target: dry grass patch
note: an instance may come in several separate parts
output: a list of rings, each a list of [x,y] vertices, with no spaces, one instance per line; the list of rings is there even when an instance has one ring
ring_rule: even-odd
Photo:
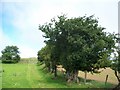
[[[106,76],[106,75],[110,75],[108,77],[108,81],[107,82],[114,84],[118,84],[118,82],[116,76],[114,75],[114,71],[112,69],[108,68],[104,69],[100,69],[103,71],[101,73],[95,74],[87,73],[87,79],[90,79],[100,81],[105,82]],[[85,74],[84,72],[80,71],[79,72],[79,76],[83,78],[84,78]]]
[[[105,82],[106,78],[106,75],[108,75],[108,79],[107,82],[114,84],[118,84],[118,82],[116,76],[114,74],[114,70],[110,69],[111,68],[108,68],[104,69],[100,69],[101,73],[97,73],[91,74],[92,73],[87,73],[87,79],[95,80],[98,81]],[[61,67],[63,66],[59,65],[57,69],[59,70],[57,71],[62,71],[60,72],[65,73],[65,69]],[[79,75],[77,76],[84,78],[85,77],[85,73],[81,71],[79,71]]]

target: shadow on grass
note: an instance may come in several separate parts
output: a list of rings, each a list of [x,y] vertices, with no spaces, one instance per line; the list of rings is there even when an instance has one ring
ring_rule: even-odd
[[[91,86],[93,85],[94,88],[95,86],[100,88],[114,88],[116,85],[108,82],[105,84],[105,82],[97,81],[96,80],[92,80],[92,79],[86,79],[86,84],[90,84]],[[84,82],[84,78],[81,77],[79,77],[79,79],[82,84],[85,84],[85,82]],[[92,85],[91,84],[92,84]]]
[[[67,83],[66,78],[65,80],[65,75],[64,75],[59,71],[58,70],[58,75],[55,79],[54,77],[55,76],[46,70],[48,69],[45,69],[43,65],[41,66],[37,66],[40,74],[41,75],[43,76],[43,80],[41,81],[42,80],[38,80],[38,82],[42,82],[49,86],[53,86],[57,88],[114,88],[115,86],[115,85],[110,83],[106,83],[106,84],[105,86],[105,82],[102,82],[89,79],[86,80],[86,85],[84,82],[84,78],[80,77],[79,76],[80,83]]]
[[[61,72],[58,72],[58,76],[56,78],[54,78],[54,74],[53,73],[48,72],[48,70],[46,68],[44,68],[43,64],[42,66],[37,66],[38,67],[38,70],[40,74],[43,77],[42,80],[40,79],[40,80],[38,80],[38,82],[41,82],[46,84],[46,86],[50,86],[51,85],[51,86],[55,86],[55,88],[60,88],[61,87],[62,88],[62,87],[65,88],[65,87],[68,87],[66,86],[66,80],[65,80],[64,75],[61,74]],[[57,87],[58,86],[58,87]],[[54,87],[53,88],[54,88]]]

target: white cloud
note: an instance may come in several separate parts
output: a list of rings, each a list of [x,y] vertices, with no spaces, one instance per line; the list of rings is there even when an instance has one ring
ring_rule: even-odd
[[[44,38],[42,36],[42,31],[41,33],[38,29],[39,24],[35,15],[36,13],[37,15],[37,11],[35,14],[34,11],[31,9],[34,7],[31,7],[25,3],[26,4],[22,3],[13,3],[9,5],[8,3],[6,4],[10,6],[6,6],[8,10],[7,11],[14,13],[12,14],[14,18],[12,21],[13,26],[17,29],[15,30],[20,34],[18,34],[19,36],[15,38],[19,38],[18,39],[17,41],[12,43],[13,44],[19,47],[20,49],[21,54],[19,54],[23,57],[35,56],[38,54],[36,54],[38,50],[41,50],[39,49],[45,45],[44,42],[43,44]]]
[[[2,55],[1,52],[7,45],[11,45],[12,43],[10,39],[4,34],[2,28],[0,26],[0,57]]]
[[[28,46],[24,46],[18,45],[20,53],[20,55],[22,58],[33,57],[37,57],[37,51],[36,51]]]
[[[3,39],[4,43],[2,43],[2,47],[3,47],[8,44],[14,44],[18,46],[20,49],[22,58],[23,57],[36,56],[37,50],[38,50],[46,44],[43,43],[44,39],[42,36],[43,33],[38,30],[39,23],[40,24],[44,24],[45,22],[49,22],[50,19],[59,15],[62,13],[69,14],[66,16],[71,17],[75,17],[82,16],[86,14],[90,15],[95,14],[95,16],[100,18],[100,24],[104,25],[106,27],[111,30],[112,28],[114,32],[117,29],[115,24],[116,24],[117,14],[116,12],[117,6],[114,5],[117,5],[117,0],[95,0],[90,1],[88,0],[3,0],[0,2],[4,2],[4,5],[9,13],[14,13],[12,14],[14,18],[13,17],[12,23],[19,35],[17,38],[19,38],[17,42],[12,42],[2,31],[4,30],[0,30],[0,39],[2,36],[2,41]],[[108,5],[106,4],[110,2],[115,2],[114,3],[112,7],[114,8],[110,8],[111,3]],[[5,3],[7,2],[13,2],[11,3]],[[112,15],[112,19],[111,17]],[[114,24],[113,22],[114,20]],[[111,11],[112,10],[114,11]],[[113,12],[115,13],[112,13]]]

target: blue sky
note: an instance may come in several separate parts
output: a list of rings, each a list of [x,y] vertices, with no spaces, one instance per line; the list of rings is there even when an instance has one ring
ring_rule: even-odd
[[[106,28],[105,32],[118,32],[118,1],[120,0],[1,0],[0,3],[0,21],[1,19],[0,26],[0,38],[2,42],[0,44],[0,51],[4,49],[6,45],[17,45],[19,48],[21,57],[32,57],[37,56],[37,51],[41,49],[45,45],[43,41],[44,41],[44,38],[42,37],[43,33],[38,30],[39,23],[40,24],[44,24],[45,22],[49,22],[51,18],[58,16],[56,15],[61,15],[61,13],[66,13],[69,18],[72,17],[78,17],[87,14],[87,16],[94,15],[95,15],[96,18],[98,18],[99,24],[100,25]]]

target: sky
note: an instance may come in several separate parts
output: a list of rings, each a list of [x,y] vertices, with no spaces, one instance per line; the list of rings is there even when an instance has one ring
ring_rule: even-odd
[[[106,28],[105,32],[109,32],[113,33],[113,32],[117,33],[118,31],[118,1],[120,0],[1,0],[0,3],[0,53],[6,46],[11,45],[15,45],[19,48],[20,54],[20,56],[25,58],[30,57],[37,57],[37,53],[41,48],[45,46],[44,40],[46,39],[42,36],[43,34],[38,28],[39,24],[42,25],[47,22],[48,22],[53,18],[58,16],[56,15],[67,14],[67,18],[76,17],[87,15],[88,16],[93,15],[97,18],[99,18],[98,21],[99,21],[99,25]],[[1,56],[1,52],[0,54]]]

